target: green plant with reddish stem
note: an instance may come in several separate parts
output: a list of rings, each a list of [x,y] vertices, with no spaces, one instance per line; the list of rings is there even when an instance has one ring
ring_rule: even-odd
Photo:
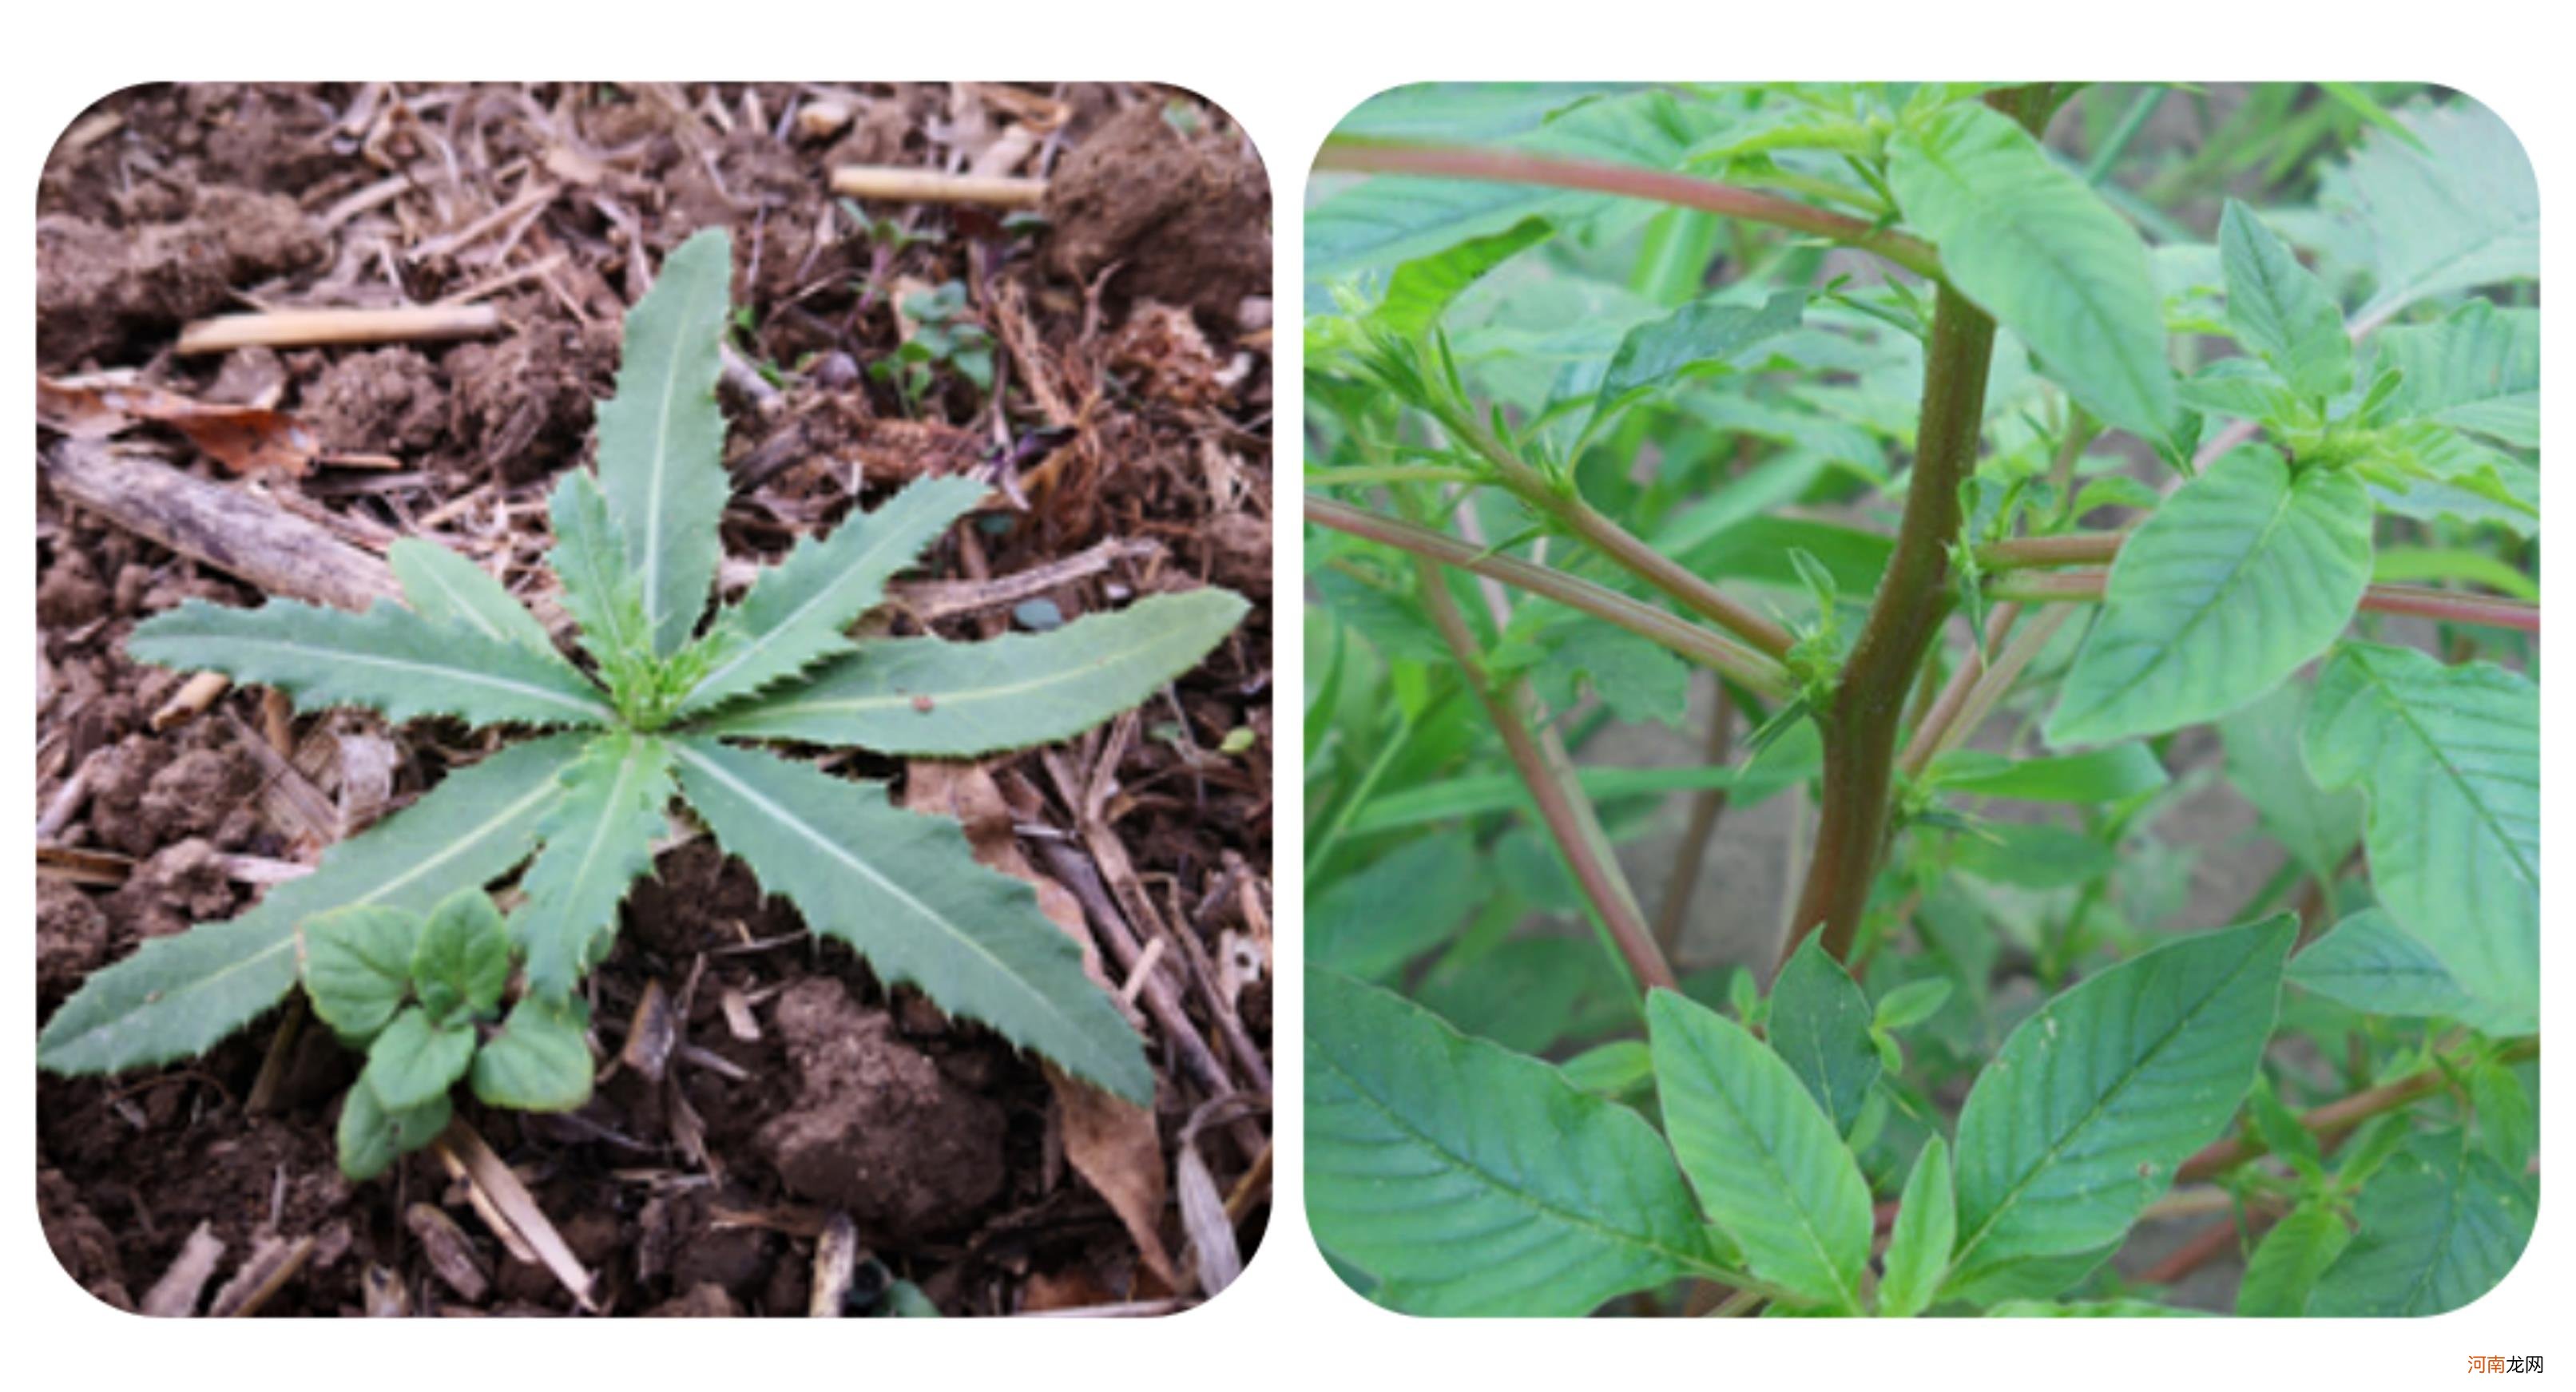
[[[2511,135],[2473,102],[2349,86],[2242,97],[2278,125],[2220,124],[2285,179],[2270,215],[2209,195],[2214,160],[2134,144],[2168,91],[2038,84],[1612,89],[1398,88],[1355,111],[1317,162],[1340,175],[1308,216],[1310,488],[1309,778],[1309,1212],[1345,1277],[1386,1304],[1426,1313],[1582,1313],[1611,1300],[1735,1313],[2163,1313],[2174,1261],[2132,1283],[2107,1264],[2142,1220],[2225,1214],[2196,1252],[2242,1247],[2241,1313],[2427,1313],[2466,1303],[2503,1276],[2530,1229],[2537,1027],[2537,201]],[[1804,793],[1777,941],[1735,972],[1676,963],[1700,848],[1726,808]],[[2250,808],[2283,868],[2235,913],[2182,901],[2188,850],[2162,823],[2214,771]],[[1715,693],[1704,767],[1603,767],[1582,752],[1605,723],[1688,722],[1694,668]],[[1691,842],[1651,924],[1617,847],[1687,789]],[[1590,921],[1593,943],[1521,927],[1546,912]],[[2224,768],[2195,768],[2191,729],[2216,730]],[[2044,1002],[2026,1018],[2002,1004],[2025,976]]]

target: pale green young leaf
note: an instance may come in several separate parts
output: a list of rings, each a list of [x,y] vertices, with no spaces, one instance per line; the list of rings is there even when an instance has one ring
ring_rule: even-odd
[[[1542,1061],[1461,1034],[1418,1005],[1335,972],[1310,968],[1306,973],[1307,1214],[1319,1243],[1382,1279],[1378,1298],[1400,1310],[1427,1315],[1581,1316],[1613,1298],[1707,1268],[1711,1254],[1707,1234],[1661,1137],[1634,1111],[1582,1091]]]
[[[2287,382],[2265,361],[2248,355],[2217,359],[2180,383],[2177,391],[2184,406],[2207,415],[2267,424],[2288,423],[2298,419],[2302,404]]]
[[[2286,914],[2266,922],[2181,938],[2122,962],[2060,994],[2016,1028],[1978,1078],[1962,1110],[1957,1135],[1957,1188],[1961,1241],[1947,1289],[1968,1296],[1988,1277],[2029,1259],[2085,1258],[2117,1242],[2148,1205],[2171,1184],[2179,1162],[2222,1131],[2250,1086],[2275,1017],[2282,967],[2297,931],[2296,918]]]
[[[560,475],[548,503],[554,541],[547,561],[560,582],[563,606],[577,624],[581,643],[613,683],[630,679],[652,655],[653,636],[647,616],[640,572],[632,566],[626,544],[597,481],[589,471],[569,468]]]
[[[626,540],[627,554],[639,581],[654,654],[672,654],[688,638],[707,605],[721,548],[716,526],[731,487],[721,461],[725,424],[715,397],[732,274],[731,240],[723,228],[701,230],[669,254],[652,289],[627,313],[614,397],[597,408],[598,484]]]
[[[297,981],[296,925],[327,910],[360,903],[424,912],[459,885],[487,883],[529,856],[541,816],[560,794],[557,778],[582,748],[578,738],[562,736],[519,744],[447,777],[414,804],[326,853],[314,873],[279,885],[245,915],[146,942],[134,955],[93,975],[48,1021],[37,1042],[40,1067],[62,1074],[112,1073],[201,1053],[278,1001]]]
[[[2538,688],[2527,678],[2489,663],[2446,666],[2419,651],[2351,642],[2340,649],[2318,681],[2303,745],[2308,766],[2323,785],[2360,785],[2370,799],[2365,838],[2374,892],[2399,925],[2438,958],[2453,980],[2482,1003],[2483,1022],[2498,1033],[2529,1033],[2537,1029],[2539,932]]]
[[[402,537],[393,542],[386,554],[408,605],[435,624],[461,624],[496,639],[518,642],[542,652],[553,652],[553,644],[543,625],[495,577],[471,560],[443,546],[414,537]]]
[[[2296,475],[2270,451],[2252,448],[2234,451],[2185,485],[2123,544],[2110,572],[2102,611],[2078,652],[2046,730],[2053,745],[2102,743],[2213,720],[2254,701],[2325,649],[2350,620],[2369,581],[2372,511],[2367,491],[2346,472],[2310,469]]]
[[[363,615],[275,598],[252,610],[224,607],[192,599],[137,626],[127,650],[139,660],[178,669],[218,671],[239,681],[277,687],[307,710],[346,705],[375,709],[396,722],[426,715],[452,715],[476,724],[578,725],[608,723],[614,712],[597,688],[551,649],[542,652],[465,628],[442,626],[399,604],[381,600]]]
[[[751,698],[704,721],[704,730],[728,735],[856,745],[897,755],[964,756],[1047,743],[1073,736],[1141,702],[1155,690],[1194,666],[1239,623],[1248,606],[1230,591],[1213,588],[1145,598],[1118,612],[1087,615],[1046,633],[1009,635],[972,644],[925,638],[873,640],[828,663],[809,680]]]
[[[2539,445],[2539,312],[2535,309],[2501,309],[2485,299],[2472,299],[2435,323],[2390,327],[2379,335],[2380,366],[2404,373],[2388,407],[2399,415],[2427,419],[2529,449]]]
[[[2375,323],[2420,300],[2483,286],[2538,278],[2538,183],[2519,143],[2500,117],[2473,100],[2457,99],[2439,106],[2413,108],[2397,116],[2419,138],[2419,146],[2376,132],[2366,135],[2348,165],[2328,171],[2320,182],[2319,205],[2346,223],[2368,247],[2375,292],[2354,318]]]
[[[2454,1131],[2420,1137],[2387,1162],[2365,1185],[2355,1210],[2358,1232],[2316,1285],[2309,1312],[2321,1316],[2411,1317],[2444,1313],[2468,1305],[2498,1284],[2520,1258],[2536,1219],[2536,1197],[2531,1187]]]
[[[797,904],[811,930],[858,950],[882,982],[914,984],[947,1013],[982,1021],[1012,1043],[1046,1056],[1069,1072],[1140,1104],[1150,1103],[1155,1085],[1138,1037],[1114,1004],[1084,973],[1077,945],[1040,912],[1029,883],[978,865],[957,822],[894,809],[882,785],[847,781],[765,754],[726,747],[710,738],[674,741],[683,791],[724,850],[747,863],[764,888]]]
[[[1942,109],[1896,135],[1889,144],[1888,181],[1908,222],[1938,245],[1945,275],[1956,289],[2012,331],[2032,350],[2045,372],[2099,419],[2170,450],[2179,410],[2165,348],[2162,308],[2138,234],[2078,176],[2056,164],[2028,133],[1997,111],[1972,103]]]
[[[1650,1046],[1639,1040],[1615,1040],[1586,1049],[1558,1066],[1569,1082],[1586,1092],[1614,1099],[1649,1092],[1653,1081],[1653,1064]]]
[[[1881,1059],[1870,1034],[1874,1014],[1865,994],[1821,944],[1820,935],[1811,934],[1781,970],[1772,988],[1767,1034],[1770,1045],[1833,1122],[1837,1134],[1848,1133],[1881,1070]]]
[[[779,565],[762,573],[739,605],[725,612],[711,636],[711,666],[679,708],[683,715],[709,710],[730,699],[750,693],[853,647],[844,630],[884,600],[886,580],[917,563],[922,552],[990,493],[985,484],[962,476],[917,480],[873,512],[854,512],[824,539],[803,538]]]
[[[1385,294],[1370,316],[1383,328],[1408,339],[1433,328],[1456,298],[1492,269],[1529,248],[1553,238],[1556,228],[1544,219],[1533,216],[1493,235],[1471,238],[1438,253],[1404,262],[1391,273]]]
[[[578,999],[552,1000],[529,995],[515,1005],[500,1030],[477,1050],[470,1069],[474,1093],[484,1104],[526,1111],[569,1111],[586,1104],[592,1093],[593,1061],[586,1038],[587,1006]]]
[[[2292,984],[2366,1013],[2400,1017],[2454,1017],[2475,1009],[2475,1003],[2433,953],[2380,908],[2374,907],[2353,913],[2292,959],[2286,978]]]
[[[352,1086],[344,1097],[336,1129],[337,1156],[340,1169],[350,1180],[363,1181],[381,1175],[399,1155],[424,1147],[446,1129],[452,1117],[452,1103],[444,1091],[417,1108],[389,1113],[365,1086]]]
[[[1873,1222],[1867,1182],[1837,1129],[1786,1063],[1738,1024],[1671,991],[1651,991],[1646,1009],[1666,1132],[1703,1208],[1741,1251],[1754,1274],[1799,1295],[1847,1313],[1861,1312],[1860,1287],[1870,1255]]]
[[[2306,1315],[2319,1278],[2331,1267],[2351,1240],[2352,1230],[2330,1204],[2314,1201],[2301,1204],[2280,1220],[2263,1239],[2250,1258],[2239,1289],[2235,1313],[2247,1317],[2296,1317]]]
[[[2471,526],[2493,524],[2525,538],[2536,534],[2539,515],[2539,480],[2536,465],[2435,422],[2423,420],[2379,433],[2371,465],[2404,475],[2395,485],[2373,483],[2372,492],[2381,507],[2400,515],[2425,521],[2453,521]]]
[[[1954,985],[1947,977],[1931,977],[1898,986],[1886,993],[1875,1005],[1872,1023],[1879,1030],[1901,1030],[1918,1024],[1938,1013],[1954,991]]]
[[[349,905],[314,915],[297,926],[302,979],[315,1014],[344,1039],[362,1045],[383,1028],[407,998],[411,983],[410,967],[421,925],[418,914],[379,905]]]
[[[2246,207],[2232,199],[2226,203],[2220,227],[2220,243],[2228,290],[2228,320],[2240,343],[2268,360],[2296,393],[2311,399],[2338,396],[2352,386],[2353,347],[2339,310],[2324,284]]]
[[[440,901],[427,914],[416,943],[410,973],[420,1004],[431,1022],[442,1025],[486,1014],[496,1008],[510,976],[510,943],[500,912],[480,886],[457,892]]]
[[[583,974],[604,956],[615,934],[618,909],[633,882],[652,872],[652,842],[667,828],[666,812],[674,790],[668,744],[652,736],[618,732],[596,738],[562,777],[563,795],[538,828],[544,846],[519,883],[524,900],[511,914],[508,932],[523,954],[530,991],[557,999],[569,997]]]
[[[430,1104],[466,1072],[476,1047],[477,1033],[470,1020],[437,1023],[418,1005],[403,1008],[371,1044],[355,1089],[370,1093],[381,1108],[388,1113],[407,1112]]]
[[[1925,1141],[1903,1191],[1884,1261],[1884,1277],[1878,1292],[1877,1314],[1889,1317],[1912,1317],[1927,1307],[1942,1281],[1956,1237],[1956,1211],[1948,1146],[1938,1134]]]

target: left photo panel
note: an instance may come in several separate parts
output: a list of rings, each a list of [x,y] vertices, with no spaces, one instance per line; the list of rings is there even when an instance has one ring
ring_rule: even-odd
[[[1208,98],[1145,83],[177,84],[117,91],[65,127],[37,188],[37,1195],[44,1237],[69,1279],[106,1305],[146,1315],[1162,1316],[1213,1299],[1254,1255],[1269,1220],[1272,1044],[1271,189],[1250,136]]]

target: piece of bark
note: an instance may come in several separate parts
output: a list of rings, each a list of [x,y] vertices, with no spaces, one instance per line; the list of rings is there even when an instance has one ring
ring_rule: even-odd
[[[120,455],[101,443],[65,439],[40,455],[43,477],[59,497],[161,545],[233,575],[271,594],[360,611],[380,598],[399,598],[399,588],[387,563],[247,489],[209,482],[162,465]]]

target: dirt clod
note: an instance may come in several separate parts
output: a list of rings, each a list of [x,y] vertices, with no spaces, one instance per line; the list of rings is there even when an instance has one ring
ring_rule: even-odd
[[[1272,273],[1268,183],[1256,155],[1184,135],[1156,103],[1132,107],[1104,125],[1065,159],[1050,181],[1045,211],[1053,227],[1045,260],[1051,272],[1085,282],[1114,263],[1127,263],[1111,285],[1115,295],[1188,306],[1216,324],[1234,325],[1245,298],[1267,293]]]
[[[349,356],[332,363],[306,392],[299,417],[314,429],[325,449],[413,456],[428,451],[440,441],[447,419],[445,392],[430,361],[419,352],[407,348],[388,348]]]
[[[798,1079],[798,1102],[762,1130],[759,1141],[790,1190],[811,1201],[848,1210],[867,1232],[905,1243],[955,1228],[997,1197],[1006,1176],[1000,1159],[1006,1118],[998,1105],[951,1082],[930,1057],[900,1040],[889,1013],[861,1009],[838,980],[808,977],[781,995],[773,1015]]]
[[[124,229],[73,216],[40,216],[37,232],[39,360],[48,367],[69,367],[86,360],[111,360],[125,356],[132,340],[166,334],[180,323],[226,309],[233,291],[321,262],[326,246],[312,223],[290,197],[219,186],[205,191],[186,220]]]

